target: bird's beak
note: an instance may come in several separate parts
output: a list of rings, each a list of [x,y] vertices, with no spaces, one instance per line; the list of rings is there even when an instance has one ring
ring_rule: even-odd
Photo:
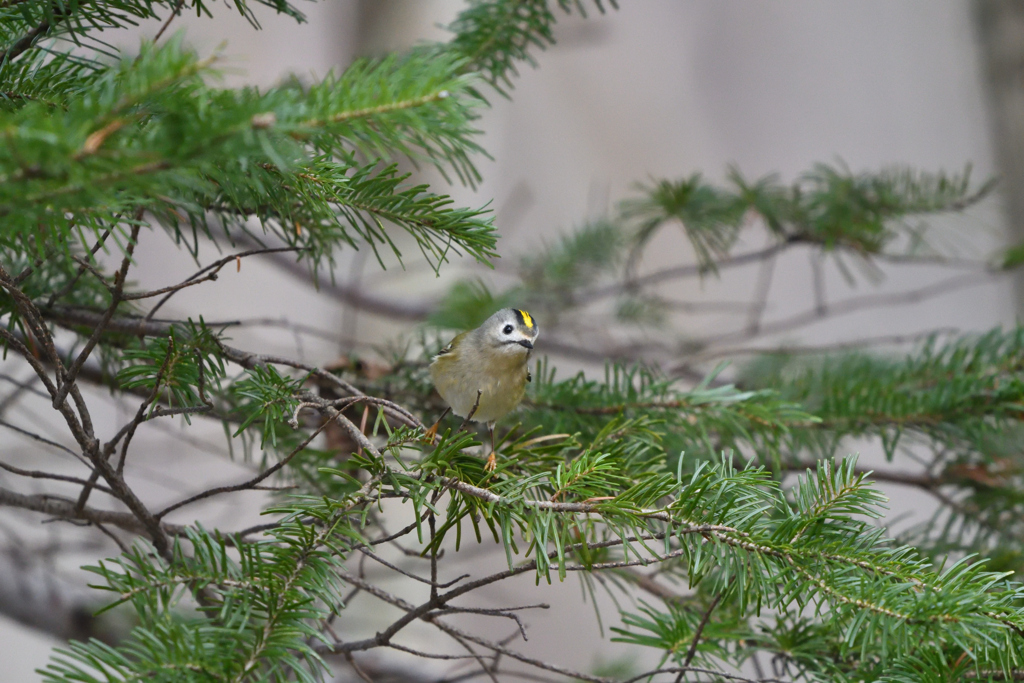
[[[519,344],[525,348],[528,349],[532,350],[534,347],[532,343],[530,341],[526,340],[521,340],[517,342]]]

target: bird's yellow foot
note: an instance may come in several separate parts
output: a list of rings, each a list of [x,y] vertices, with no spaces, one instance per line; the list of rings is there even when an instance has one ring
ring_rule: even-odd
[[[493,472],[496,468],[496,454],[493,450],[489,456],[485,464],[485,471],[489,472]]]
[[[439,422],[435,424],[429,428],[425,430],[422,440],[427,443],[432,444],[435,442],[437,434]]]

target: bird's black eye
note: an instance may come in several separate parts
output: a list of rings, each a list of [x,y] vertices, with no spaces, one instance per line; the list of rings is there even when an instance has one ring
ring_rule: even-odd
[[[510,324],[506,325],[503,329],[503,333],[507,335],[512,334],[514,327]]]

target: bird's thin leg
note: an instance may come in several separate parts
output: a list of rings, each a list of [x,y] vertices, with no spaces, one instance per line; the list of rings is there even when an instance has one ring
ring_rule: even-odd
[[[449,405],[435,423],[428,429],[424,433],[423,440],[431,444],[435,442],[438,429],[441,422],[452,409]]]
[[[482,391],[478,390],[476,399],[474,404],[472,408],[468,413],[458,431],[464,430],[469,423],[479,407],[480,400],[482,395]]]
[[[496,467],[496,454],[494,444],[494,431],[495,423],[490,421],[487,425],[490,433],[491,449],[485,465],[485,471],[494,471]]]

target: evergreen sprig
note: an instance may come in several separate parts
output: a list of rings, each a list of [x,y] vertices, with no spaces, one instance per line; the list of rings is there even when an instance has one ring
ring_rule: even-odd
[[[936,336],[929,339],[920,348],[902,358],[889,358],[857,353],[811,362],[810,367],[798,361],[756,365],[748,375],[750,382],[767,386],[785,386],[784,397],[797,403],[822,419],[793,444],[794,453],[805,447],[816,457],[831,457],[841,437],[873,435],[881,436],[887,458],[892,460],[904,440],[925,439],[939,450],[948,450],[949,463],[992,462],[1000,436],[1010,434],[1019,426],[1024,388],[1019,376],[1024,354],[1024,338],[1021,327],[941,341]]]
[[[553,432],[589,432],[602,427],[610,416],[653,417],[661,423],[669,441],[668,453],[684,452],[702,458],[711,457],[725,448],[752,449],[765,455],[777,454],[778,442],[793,428],[817,425],[818,418],[803,409],[799,403],[787,401],[772,390],[742,391],[731,385],[710,386],[719,372],[710,373],[701,385],[685,391],[679,381],[667,377],[655,370],[641,366],[607,365],[603,381],[588,379],[583,372],[563,381],[556,381],[556,371],[542,362],[534,373],[536,387],[531,391],[530,399],[535,409],[529,419]]]
[[[309,191],[319,171],[335,181],[348,170],[321,158],[302,178],[311,161],[303,142],[321,154],[350,156],[352,151],[388,158],[400,155],[427,159],[441,167],[446,165],[467,181],[476,175],[467,155],[480,149],[472,141],[473,99],[465,96],[469,78],[453,75],[460,62],[444,54],[417,52],[405,59],[357,63],[340,78],[330,78],[305,90],[287,86],[266,92],[217,90],[204,85],[211,65],[183,47],[179,38],[159,47],[145,45],[139,56],[97,76],[91,88],[64,111],[34,101],[0,117],[0,125],[11,131],[0,159],[0,211],[7,225],[3,239],[6,247],[27,251],[41,223],[48,226],[47,242],[67,245],[74,231],[99,236],[105,227],[142,208],[153,210],[180,236],[180,216],[205,229],[207,209],[245,216],[252,212],[271,223],[281,214],[308,213],[310,233],[326,220],[325,200]],[[360,198],[369,209],[401,208],[387,217],[416,232],[435,255],[444,254],[433,234],[482,257],[493,252],[489,224],[478,220],[479,212],[445,210],[446,198],[424,198],[422,188],[400,189],[392,170],[372,175],[352,162],[356,174],[347,181],[349,205]],[[290,181],[307,186],[306,198],[290,196]],[[320,240],[318,254],[339,238],[336,232]],[[337,204],[346,196],[327,196]],[[382,230],[376,230],[374,240],[382,240]],[[268,193],[278,202],[265,203]]]
[[[920,241],[919,229],[902,222],[910,216],[962,210],[984,198],[995,185],[991,180],[977,187],[972,184],[970,166],[960,174],[926,173],[907,168],[896,167],[873,173],[854,173],[842,165],[817,164],[788,186],[772,175],[750,182],[735,168],[729,171],[729,185],[717,187],[696,174],[679,181],[661,180],[650,186],[640,186],[643,196],[622,203],[622,219],[633,225],[635,250],[641,250],[664,225],[680,225],[693,247],[699,264],[706,271],[715,271],[716,262],[728,255],[749,215],[760,217],[770,232],[780,241],[816,244],[830,250],[843,248],[862,256],[879,254],[902,235],[914,238],[913,245]]]
[[[524,62],[536,67],[536,61],[530,53],[531,48],[543,49],[555,43],[554,28],[556,15],[548,0],[502,0],[494,1],[472,0],[448,28],[455,34],[450,43],[451,48],[468,60],[468,67],[481,73],[490,85],[505,97],[514,86],[512,79],[519,74],[515,63]],[[558,8],[567,15],[574,10],[586,17],[584,0],[557,0]],[[594,5],[601,13],[605,12],[605,0],[594,0]],[[607,5],[617,8],[617,0],[608,0]]]
[[[942,254],[930,244],[927,226],[914,218],[969,208],[989,195],[995,185],[992,180],[975,185],[969,167],[959,174],[929,173],[901,167],[854,174],[846,166],[818,164],[788,185],[772,174],[751,182],[733,167],[725,184],[714,184],[698,173],[679,180],[659,179],[638,187],[640,195],[621,202],[608,218],[584,224],[521,260],[518,283],[496,293],[485,283],[457,283],[442,304],[443,309],[478,310],[476,317],[458,318],[439,314],[433,319],[441,327],[466,327],[487,317],[482,313],[491,303],[513,299],[556,320],[590,315],[596,304],[612,298],[616,303],[616,319],[628,327],[660,328],[674,305],[646,288],[680,277],[716,274],[720,267],[767,260],[793,246],[802,245],[835,255],[837,265],[848,279],[853,277],[842,258],[848,255],[871,266],[888,259],[954,259],[957,254]],[[668,227],[680,228],[693,249],[697,263],[647,274],[638,273],[637,264],[655,236]],[[738,254],[733,251],[743,232],[759,224],[767,231],[772,243],[763,250]],[[1017,251],[1010,249],[997,256],[998,268],[1012,269],[1017,262]],[[713,311],[713,306],[698,307],[694,310]],[[699,348],[699,339],[689,342]]]

